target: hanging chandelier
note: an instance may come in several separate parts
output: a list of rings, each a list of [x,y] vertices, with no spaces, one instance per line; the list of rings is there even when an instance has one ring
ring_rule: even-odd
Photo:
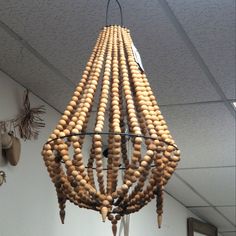
[[[163,207],[163,194],[164,188],[175,169],[180,158],[180,153],[168,129],[146,76],[138,53],[133,43],[128,29],[118,25],[111,25],[103,28],[100,33],[95,46],[85,68],[81,79],[76,88],[72,98],[53,132],[43,148],[42,154],[50,177],[56,188],[60,210],[60,218],[64,224],[65,212],[65,204],[67,200],[82,208],[85,208],[100,212],[103,220],[111,220],[113,233],[116,236],[116,225],[122,216],[137,212],[155,198],[158,226],[161,226]],[[104,155],[104,145],[108,146]]]

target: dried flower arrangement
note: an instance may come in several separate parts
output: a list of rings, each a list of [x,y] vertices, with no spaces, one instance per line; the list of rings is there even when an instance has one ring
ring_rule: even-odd
[[[40,128],[46,127],[43,118],[41,118],[41,115],[45,113],[45,107],[42,105],[38,107],[34,108],[31,108],[29,97],[29,92],[30,91],[26,90],[23,104],[23,108],[21,110],[20,114],[15,118],[7,120],[1,121],[0,122],[0,129],[1,129],[5,132],[16,133],[17,128],[21,139],[28,140],[37,139],[39,132]]]
[[[18,118],[16,123],[19,130],[20,137],[25,140],[37,139],[39,132],[40,128],[46,127],[45,126],[43,119],[39,116],[45,113],[45,108],[43,105],[36,108],[31,108],[30,103],[29,96],[29,92],[27,89],[26,92],[24,100],[24,107],[21,112]]]

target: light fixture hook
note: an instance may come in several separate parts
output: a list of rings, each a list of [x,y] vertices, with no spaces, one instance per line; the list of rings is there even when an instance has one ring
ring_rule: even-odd
[[[120,0],[115,0],[119,7],[121,22],[121,26],[123,26],[123,14],[121,5],[119,1]],[[106,26],[108,26],[108,14],[110,2],[110,0],[107,1],[106,12]]]

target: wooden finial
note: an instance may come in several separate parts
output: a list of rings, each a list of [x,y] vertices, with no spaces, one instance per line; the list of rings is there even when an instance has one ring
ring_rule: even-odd
[[[60,215],[61,223],[64,224],[65,216],[65,211],[64,210],[60,210]]]
[[[158,226],[158,228],[161,228],[162,220],[162,214],[158,214],[157,220]]]
[[[102,221],[105,222],[108,212],[108,208],[106,207],[102,207],[101,209]]]
[[[112,224],[112,228],[113,236],[116,236],[117,232],[117,224]]]

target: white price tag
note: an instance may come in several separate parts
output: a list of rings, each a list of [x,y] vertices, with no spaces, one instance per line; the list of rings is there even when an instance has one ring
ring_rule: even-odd
[[[132,49],[136,63],[139,65],[140,69],[144,72],[144,68],[142,62],[141,57],[137,49],[133,43],[132,44]]]

